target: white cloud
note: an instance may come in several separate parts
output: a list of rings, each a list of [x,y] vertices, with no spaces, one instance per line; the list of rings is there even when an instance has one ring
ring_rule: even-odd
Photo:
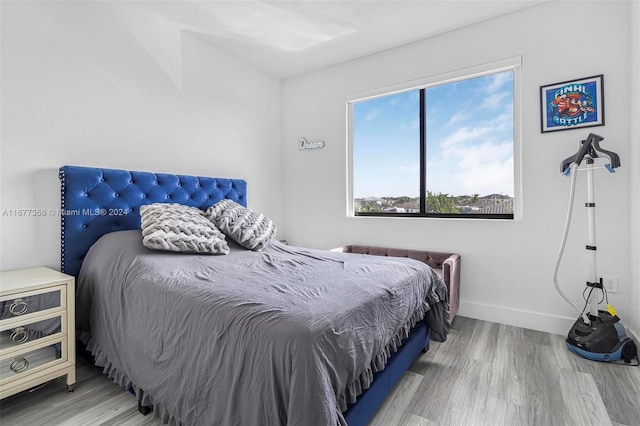
[[[489,127],[476,127],[472,128],[462,127],[444,139],[439,144],[445,155],[452,152],[455,147],[469,143],[491,132],[493,128]]]
[[[411,121],[407,123],[403,123],[401,127],[404,131],[409,132],[419,128],[420,121],[417,117]]]
[[[510,111],[499,115],[490,121],[474,127],[472,128],[466,127],[460,127],[439,143],[440,147],[444,150],[450,147],[465,144],[476,142],[481,138],[486,136],[488,137],[503,131],[513,124],[513,116]]]
[[[456,150],[456,156],[459,158],[458,163],[459,167],[466,169],[473,169],[481,167],[487,164],[492,164],[497,161],[501,161],[512,155],[513,149],[511,143],[494,144],[489,142],[482,143],[484,144],[466,147]]]
[[[513,157],[509,156],[501,159],[496,159],[471,167],[463,167],[455,165],[446,168],[446,173],[432,173],[428,181],[428,190],[438,193],[440,192],[452,195],[467,195],[478,194],[482,196],[495,193],[513,196],[514,191],[513,184]],[[431,172],[435,171],[432,167]]]
[[[365,119],[366,121],[370,121],[372,120],[379,115],[380,111],[376,108],[373,108],[366,114]]]
[[[418,174],[420,170],[420,166],[418,161],[413,163],[405,164],[399,166],[397,169],[398,172],[404,174]]]
[[[498,109],[503,106],[504,106],[504,102],[505,98],[509,97],[509,93],[505,92],[499,92],[493,94],[486,97],[480,106],[480,108],[487,109]]]
[[[464,168],[457,174],[456,179],[460,184],[460,190],[465,194],[474,194],[487,195],[495,193],[504,194],[513,196],[514,192],[513,183],[513,155],[502,158],[496,158],[491,161],[477,164],[472,167]]]
[[[493,74],[491,79],[488,85],[481,90],[486,93],[492,93],[496,92],[500,90],[507,84],[512,83],[512,74],[508,72],[500,72],[502,73]]]
[[[477,193],[481,195],[487,195],[493,193],[501,193],[513,195],[513,142],[509,140],[495,140],[498,134],[498,127],[505,127],[506,117],[499,116],[488,125],[470,128],[464,127],[457,130],[440,142],[440,149],[437,158],[430,157],[427,167],[429,178],[429,185],[434,191],[457,195]]]
[[[497,116],[486,124],[491,127],[496,131],[503,131],[507,129],[513,129],[513,113],[512,108],[507,108],[507,111]]]
[[[448,122],[445,125],[445,127],[449,127],[458,123],[465,121],[471,117],[472,117],[472,113],[470,111],[466,110],[462,110],[452,115]]]

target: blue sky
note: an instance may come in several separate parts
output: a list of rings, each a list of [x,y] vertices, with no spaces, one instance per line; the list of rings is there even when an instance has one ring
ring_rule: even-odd
[[[486,195],[494,193],[513,195],[513,71],[499,73],[426,88],[427,144],[427,190],[436,193],[446,193],[450,195]],[[353,107],[354,198],[373,196],[379,197],[408,195],[414,197],[419,196],[419,90],[414,90],[355,103]]]

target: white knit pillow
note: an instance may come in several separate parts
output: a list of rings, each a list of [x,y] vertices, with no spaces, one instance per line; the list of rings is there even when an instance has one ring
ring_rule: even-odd
[[[193,253],[216,254],[228,254],[230,250],[224,234],[211,223],[200,209],[178,204],[156,203],[140,207],[141,225],[144,247],[156,250]]]
[[[275,235],[277,230],[275,225],[271,220],[260,213],[255,212],[229,199],[224,199],[213,205],[205,212],[205,216],[211,220],[225,235],[232,239],[245,248],[257,251],[264,249]]]

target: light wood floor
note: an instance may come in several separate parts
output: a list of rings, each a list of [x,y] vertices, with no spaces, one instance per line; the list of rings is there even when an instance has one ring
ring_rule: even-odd
[[[372,421],[374,426],[422,426],[531,425],[550,426],[615,425],[640,426],[640,367],[621,366],[584,360],[566,350],[563,336],[555,335],[466,318],[457,316],[447,342],[431,344],[429,352],[417,359]],[[0,419],[2,425],[83,425],[160,425],[151,415],[142,416],[137,411],[135,398],[101,374],[98,369],[84,361],[79,360],[77,387],[73,393],[67,393],[63,379],[55,380],[44,386],[1,400]]]

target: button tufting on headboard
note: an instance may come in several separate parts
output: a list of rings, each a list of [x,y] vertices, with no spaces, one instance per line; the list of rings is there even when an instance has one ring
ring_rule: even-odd
[[[229,198],[246,207],[246,192],[247,186],[245,180],[193,176],[72,166],[65,166],[60,168],[59,176],[61,185],[61,271],[73,275],[77,275],[85,255],[93,243],[106,233],[116,230],[140,229],[139,206],[157,202],[175,202],[204,209],[224,198]]]

